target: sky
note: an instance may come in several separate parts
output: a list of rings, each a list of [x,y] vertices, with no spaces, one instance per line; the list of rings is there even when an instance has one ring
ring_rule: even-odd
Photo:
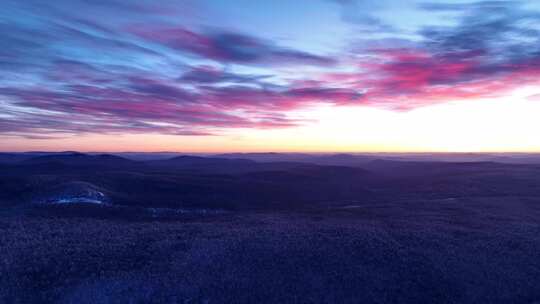
[[[304,0],[255,1],[251,0],[54,0],[2,0],[0,15],[0,151],[171,151],[188,152],[277,151],[308,152],[540,152],[540,1]]]

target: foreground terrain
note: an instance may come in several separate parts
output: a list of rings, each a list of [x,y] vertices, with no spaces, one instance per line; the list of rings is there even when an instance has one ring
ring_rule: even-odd
[[[399,162],[375,160],[347,166],[312,164],[292,162],[258,162],[247,160],[183,158],[154,163],[100,156],[71,156],[26,160],[4,164],[0,176],[0,253],[0,303],[536,303],[540,301],[540,171],[537,165],[504,164],[488,162]]]

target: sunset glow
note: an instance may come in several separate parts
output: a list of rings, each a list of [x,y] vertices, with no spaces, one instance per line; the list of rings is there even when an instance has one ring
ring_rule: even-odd
[[[540,6],[531,2],[484,1],[376,1],[332,0],[309,1],[164,1],[56,1],[52,2],[7,0],[0,15],[0,70],[0,151],[26,151],[30,150],[227,152],[236,151],[265,151],[358,152],[411,151],[540,152]]]

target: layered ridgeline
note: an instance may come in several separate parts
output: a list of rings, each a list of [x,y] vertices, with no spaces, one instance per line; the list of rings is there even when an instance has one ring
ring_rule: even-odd
[[[95,203],[112,206],[132,206],[154,208],[215,208],[228,210],[299,209],[344,206],[356,201],[383,202],[389,199],[395,201],[415,199],[441,199],[465,197],[508,196],[535,196],[540,194],[540,186],[535,182],[540,176],[540,166],[531,164],[507,164],[490,161],[475,161],[480,157],[468,154],[469,162],[432,161],[425,156],[423,161],[417,156],[411,156],[412,160],[405,160],[400,155],[383,155],[382,159],[373,155],[351,155],[347,154],[323,155],[267,153],[263,154],[231,154],[216,156],[202,156],[180,155],[167,158],[159,157],[155,159],[132,157],[128,158],[110,154],[88,154],[73,152],[54,153],[34,152],[17,154],[3,154],[0,174],[0,203],[5,206],[12,206],[42,203]]]

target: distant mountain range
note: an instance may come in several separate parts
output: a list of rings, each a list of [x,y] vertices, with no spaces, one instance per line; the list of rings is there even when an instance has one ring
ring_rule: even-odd
[[[236,154],[223,154],[218,157],[181,155],[165,159],[147,160],[135,160],[112,154],[90,154],[74,152],[56,153],[0,153],[3,162],[0,166],[0,205],[11,206],[25,205],[45,201],[82,202],[99,201],[114,205],[158,208],[212,208],[238,210],[257,209],[269,209],[273,210],[321,207],[361,200],[372,202],[396,201],[413,199],[422,200],[435,198],[489,196],[540,196],[540,165],[530,164],[508,164],[489,161],[449,162],[429,161],[427,156],[420,160],[392,160],[397,156],[379,158],[375,155],[331,154],[282,154],[278,153]]]
[[[374,160],[410,161],[431,162],[493,162],[519,164],[540,164],[540,154],[530,153],[278,153],[274,152],[262,153],[241,153],[209,154],[193,154],[189,155],[175,152],[128,152],[110,153],[90,152],[83,155],[108,157],[112,159],[112,156],[121,157],[127,160],[145,162],[174,160],[175,163],[209,163],[226,159],[262,162],[295,162],[310,163],[322,165],[361,166]],[[56,157],[66,156],[66,159],[57,159],[64,163],[69,158],[79,157],[84,154],[74,151],[52,152],[31,151],[33,152],[9,153],[0,153],[0,164],[14,163],[37,158],[36,162],[51,160]]]

